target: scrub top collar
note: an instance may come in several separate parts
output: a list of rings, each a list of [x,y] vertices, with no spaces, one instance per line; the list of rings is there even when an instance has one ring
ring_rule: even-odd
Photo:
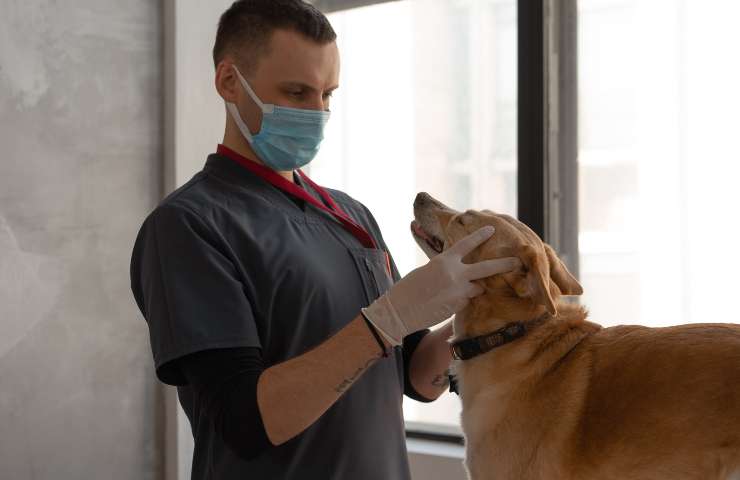
[[[232,178],[236,181],[240,181],[243,183],[252,184],[256,180],[262,183],[263,181],[253,173],[227,157],[217,153],[212,153],[207,158],[204,169],[208,170],[213,169],[218,171]],[[307,186],[300,178],[294,170],[293,173],[294,184],[295,183],[303,188]]]
[[[207,158],[204,168],[204,170],[214,173],[219,177],[226,181],[237,185],[244,188],[255,189],[258,191],[265,189],[278,194],[283,198],[288,198],[292,204],[296,205],[304,214],[308,211],[306,203],[279,189],[229,158],[218,153],[212,153]],[[300,177],[295,170],[293,172],[293,178],[296,185],[303,189],[323,204],[329,207],[323,199],[305,182]],[[324,212],[320,212],[316,208],[316,213],[320,218],[325,216]]]

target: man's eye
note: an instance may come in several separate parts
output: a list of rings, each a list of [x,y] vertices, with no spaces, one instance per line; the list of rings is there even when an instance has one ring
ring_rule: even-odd
[[[325,92],[323,96],[325,97],[323,98],[329,98],[333,96],[333,92]]]
[[[301,91],[293,91],[289,92],[290,95],[295,97],[299,97],[303,95],[303,92]]]

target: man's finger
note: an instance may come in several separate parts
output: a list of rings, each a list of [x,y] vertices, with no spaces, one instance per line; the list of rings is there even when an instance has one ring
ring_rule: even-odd
[[[486,260],[470,265],[466,271],[466,278],[469,280],[473,280],[487,277],[498,274],[509,272],[519,268],[522,266],[521,261],[515,257],[503,257],[505,258],[492,259]]]
[[[463,257],[487,240],[492,236],[495,231],[495,227],[488,225],[479,229],[463,238],[450,248],[447,250],[452,254]]]

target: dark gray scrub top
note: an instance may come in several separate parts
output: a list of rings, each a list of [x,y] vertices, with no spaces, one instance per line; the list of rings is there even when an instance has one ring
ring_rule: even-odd
[[[357,316],[361,310],[401,278],[391,258],[393,279],[387,275],[384,242],[375,219],[364,205],[341,191],[326,189],[338,205],[373,237],[382,250],[366,248],[331,215],[305,203],[298,202],[227,157],[211,153],[204,166],[192,179],[165,198],[143,223],[132,254],[132,277],[141,278],[139,306],[148,324],[157,375],[163,382],[178,386],[178,398],[189,419],[195,441],[192,479],[277,479],[410,480],[402,408],[404,387],[402,349],[396,346],[390,356],[376,361],[316,422],[299,435],[249,461],[236,456],[194,409],[193,393],[173,360],[195,351],[223,347],[260,346],[266,367],[302,354],[335,334]],[[304,182],[298,183],[321,202],[321,198]]]

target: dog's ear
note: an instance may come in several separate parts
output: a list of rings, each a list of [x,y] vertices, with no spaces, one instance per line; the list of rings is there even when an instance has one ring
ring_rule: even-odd
[[[519,297],[528,297],[538,304],[544,306],[550,314],[555,315],[557,310],[549,288],[550,278],[550,266],[547,257],[538,253],[535,248],[529,245],[525,245],[519,250],[518,255],[527,274],[512,286]]]
[[[583,292],[583,288],[577,280],[568,270],[564,263],[559,258],[553,248],[549,245],[544,243],[545,250],[549,261],[550,273],[550,277],[555,283],[563,295],[581,295]]]

